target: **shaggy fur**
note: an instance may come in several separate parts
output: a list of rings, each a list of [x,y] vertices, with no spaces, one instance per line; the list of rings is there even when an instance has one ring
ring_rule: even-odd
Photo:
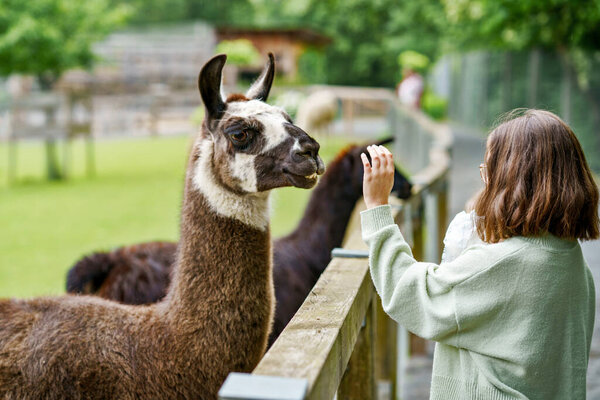
[[[222,117],[227,108],[220,98],[219,89],[225,56],[217,56],[205,65],[201,73],[200,88],[207,111],[205,123],[191,154],[187,170],[181,218],[181,239],[176,254],[172,283],[164,300],[151,306],[130,306],[90,296],[68,296],[27,300],[0,300],[0,399],[173,399],[216,399],[218,389],[230,371],[251,371],[264,353],[273,316],[273,292],[269,230],[249,225],[234,217],[224,216],[211,207],[206,195],[194,184],[197,164],[206,155],[200,152],[201,144],[208,140],[214,142],[214,148],[226,149],[231,139],[223,131],[228,124]],[[302,159],[297,167],[302,176],[319,173],[318,144],[307,139],[309,146],[303,150],[316,154],[312,160]],[[289,184],[281,169],[255,164],[268,179],[270,188]],[[294,156],[292,139],[271,150],[271,164],[283,163]],[[214,150],[211,173],[215,174],[231,160],[233,150],[218,164]],[[251,193],[238,195],[244,198],[255,198],[257,202],[267,201],[266,196]],[[269,90],[253,88],[265,98]],[[272,75],[272,57],[267,71]],[[306,187],[310,180],[299,181]]]
[[[176,258],[177,243],[162,241],[151,242],[121,247],[109,252],[97,252],[85,257],[76,263],[69,271],[67,277],[67,292],[78,294],[94,294],[100,297],[117,301],[127,304],[149,304],[160,300],[165,297],[170,278],[171,267]]]
[[[356,202],[362,195],[363,164],[360,159],[360,152],[366,152],[366,146],[351,146],[340,153],[330,165],[312,194],[302,219],[296,229],[288,235],[275,241],[273,246],[274,258],[273,269],[276,300],[275,320],[269,343],[272,344],[296,312],[330,261],[332,249],[341,245],[346,227]],[[83,258],[70,269],[67,279],[68,292],[92,294],[130,304],[145,304],[158,301],[164,296],[166,284],[163,280],[170,270],[169,255],[174,254],[177,244],[172,242],[152,242],[139,245],[122,247],[107,253],[98,252]],[[396,170],[393,191],[400,198],[409,198],[411,191],[411,185],[404,176]],[[144,282],[134,281],[141,271],[156,274],[156,279],[146,278]],[[160,272],[153,268],[163,260],[168,261],[160,265]],[[95,281],[86,276],[97,276]],[[106,264],[105,259],[110,260],[110,267]]]

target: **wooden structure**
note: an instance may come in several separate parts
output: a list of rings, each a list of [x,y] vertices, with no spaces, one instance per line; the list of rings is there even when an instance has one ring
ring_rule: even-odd
[[[216,32],[218,42],[219,41],[227,40],[248,39],[265,59],[268,53],[272,52],[275,57],[277,68],[277,74],[293,79],[297,76],[298,62],[299,58],[308,46],[322,48],[331,42],[330,38],[319,33],[308,29],[289,29],[285,28],[277,29],[253,29],[229,27],[217,27]],[[260,66],[257,66],[256,73],[260,72]]]
[[[361,238],[358,212],[365,207],[359,202],[348,228],[343,249],[334,251],[334,257],[299,310],[251,375],[231,374],[220,391],[221,400],[244,399],[332,399],[337,392],[337,399],[370,399],[381,398],[396,399],[403,381],[402,374],[407,357],[412,353],[422,352],[425,348],[423,340],[409,335],[384,313],[371,281],[368,265],[366,247]],[[429,149],[425,166],[413,175],[413,196],[407,201],[396,200],[393,206],[394,216],[418,260],[440,262],[442,237],[447,224],[447,184],[450,161],[451,136],[447,127],[434,123],[420,113],[402,108],[386,94],[390,102],[392,128],[413,126],[417,134],[428,136]],[[399,142],[410,132],[394,130]],[[287,386],[281,381],[282,377],[290,379]]]
[[[70,142],[79,135],[86,139],[87,158],[86,163],[88,175],[92,175],[94,171],[94,156],[92,130],[92,100],[90,95],[86,93],[71,93],[67,96],[63,96],[57,93],[35,93],[30,95],[13,99],[8,104],[8,139],[9,143],[8,166],[8,179],[10,183],[17,179],[18,153],[17,145],[19,141],[28,140],[44,140],[46,149],[46,173],[49,180],[65,178],[68,174],[70,169]],[[63,164],[61,169],[58,155],[57,144],[60,140],[64,143]]]
[[[88,75],[94,94],[122,94],[145,93],[150,85],[159,83],[167,86],[173,90],[182,90],[196,86],[199,69],[214,53],[216,42],[214,28],[208,24],[197,21],[188,23],[160,25],[132,28],[110,34],[106,39],[94,45],[94,52],[104,61]],[[76,84],[83,71],[68,71],[61,79],[66,86]]]

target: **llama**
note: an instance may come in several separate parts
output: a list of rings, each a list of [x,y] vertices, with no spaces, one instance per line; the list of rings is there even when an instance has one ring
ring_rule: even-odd
[[[199,88],[206,110],[206,117],[192,148],[188,162],[181,215],[181,234],[171,283],[164,301],[148,306],[125,305],[95,297],[67,295],[63,297],[0,301],[0,398],[31,399],[95,398],[102,399],[175,398],[216,399],[218,389],[230,371],[251,371],[264,353],[273,317],[273,294],[268,207],[269,190],[282,186],[313,187],[325,168],[318,154],[319,144],[294,124],[283,110],[266,104],[274,74],[274,62],[272,54],[264,71],[245,95],[234,95],[225,100],[220,95],[222,69],[227,56],[219,55],[208,61],[199,74]]]
[[[109,252],[96,252],[82,258],[68,271],[66,287],[68,293],[81,294],[90,294],[127,304],[137,305],[154,303],[163,299],[166,294],[170,280],[171,267],[174,262],[177,248],[177,242],[156,241],[120,247]]]
[[[296,117],[296,122],[298,126],[305,130],[312,132],[329,133],[333,121],[339,109],[338,100],[334,93],[330,90],[320,90],[310,94],[299,106]]]
[[[273,268],[276,302],[274,328],[269,339],[271,345],[296,312],[330,261],[331,250],[341,245],[345,230],[356,202],[362,195],[363,164],[360,159],[360,152],[366,152],[366,146],[351,146],[342,151],[330,165],[311,195],[308,205],[298,226],[292,233],[273,242]],[[177,244],[172,242],[150,242],[141,244],[121,247],[109,252],[97,252],[83,258],[70,269],[67,279],[68,292],[92,294],[130,304],[145,304],[159,301],[166,293],[171,265]],[[396,169],[393,191],[399,198],[408,198],[411,192],[411,183]],[[386,144],[391,139],[377,143]]]

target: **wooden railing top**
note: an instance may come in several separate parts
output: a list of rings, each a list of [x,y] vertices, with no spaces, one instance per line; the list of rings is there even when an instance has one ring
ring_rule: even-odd
[[[308,379],[308,399],[331,398],[337,389],[349,359],[373,292],[366,259],[341,259],[337,258],[332,261],[298,311],[287,326],[282,334],[252,373],[260,375],[272,375]],[[355,230],[345,246],[354,249],[366,249],[359,230]]]

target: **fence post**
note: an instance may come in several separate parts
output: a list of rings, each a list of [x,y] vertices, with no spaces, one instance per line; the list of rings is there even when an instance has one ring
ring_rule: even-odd
[[[382,393],[390,393],[385,399],[391,399],[396,390],[397,384],[396,380],[397,356],[397,334],[398,324],[394,321],[384,312],[381,300],[377,295],[374,301],[376,312],[376,324],[375,347],[375,375],[378,395],[381,400]]]
[[[412,220],[413,232],[412,236],[413,238],[413,247],[412,251],[415,259],[421,261],[424,259],[425,247],[423,225],[424,214],[425,212],[423,203],[418,203],[417,213],[411,216]],[[424,339],[412,334],[409,335],[410,349],[410,355],[419,354],[426,354],[426,342]]]
[[[529,55],[528,72],[529,77],[528,98],[528,106],[531,108],[536,108],[538,101],[538,92],[539,82],[540,62],[541,56],[539,48],[536,48],[531,51]]]
[[[433,192],[430,188],[425,195],[425,218],[427,230],[427,234],[425,246],[426,251],[425,258],[427,262],[439,263],[440,254],[439,251],[439,243],[438,243],[440,234],[439,231],[439,212],[438,193]]]
[[[354,103],[352,99],[342,99],[343,118],[345,122],[344,127],[345,131],[345,135],[352,135],[354,132]]]
[[[443,241],[447,227],[448,215],[448,209],[447,205],[448,197],[448,185],[445,179],[444,181],[439,184],[439,191],[437,195],[437,209],[438,215],[437,219],[438,225],[438,237],[437,241],[438,249],[438,259],[431,262],[439,263],[441,260],[441,256],[443,249]]]
[[[396,354],[397,354],[395,387],[393,394],[393,400],[400,399],[403,389],[405,378],[404,374],[410,355],[410,336],[413,336],[402,326],[397,323],[396,338]],[[413,206],[412,202],[407,202],[403,205],[402,226],[402,232],[407,242],[413,250],[413,256],[415,247],[413,233],[414,235],[413,222]]]
[[[85,139],[86,145],[85,143],[86,149],[86,170],[88,177],[95,176],[95,159],[94,140],[91,132]]]
[[[365,319],[358,335],[354,350],[351,356],[339,386],[337,400],[375,400],[376,396],[376,391],[374,367],[374,339],[376,318],[375,314],[376,304],[375,294],[373,294],[365,316]]]
[[[502,77],[501,108],[501,112],[505,112],[511,109],[512,99],[512,53],[508,50],[504,55],[504,60],[503,64]]]
[[[17,147],[16,140],[11,136],[8,141],[8,182],[11,183],[16,181],[17,175]]]
[[[566,61],[561,61],[561,71],[560,100],[560,110],[561,116],[566,123],[571,123],[571,102],[572,86],[571,75],[569,72],[569,67]]]

